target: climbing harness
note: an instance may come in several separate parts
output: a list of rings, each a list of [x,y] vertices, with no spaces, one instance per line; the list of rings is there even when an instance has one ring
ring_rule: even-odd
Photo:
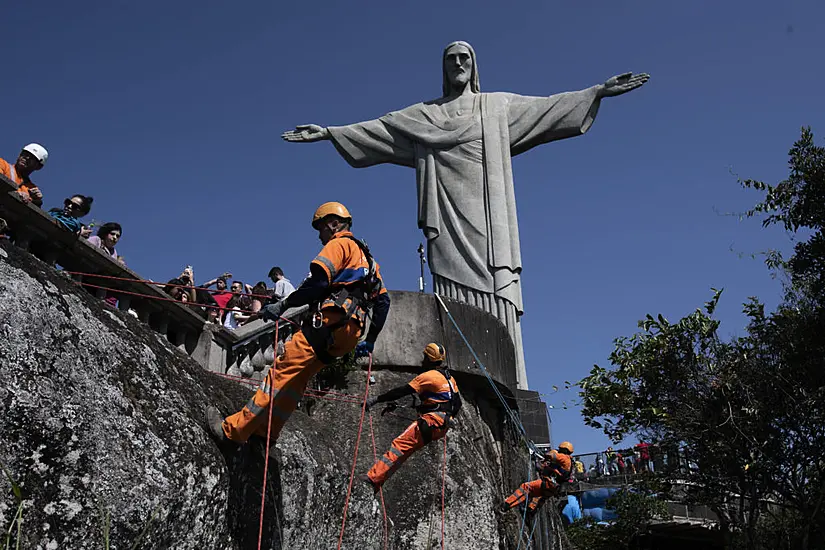
[[[377,267],[367,245],[362,241],[350,235],[341,236],[355,242],[364,255],[368,265],[363,276],[355,283],[351,285],[332,290],[329,295],[310,306],[311,315],[305,317],[301,325],[303,333],[318,358],[326,365],[333,363],[337,359],[328,352],[334,340],[334,331],[344,326],[355,316],[364,325],[366,319],[371,313],[373,302],[378,295],[383,285],[377,274]],[[344,311],[339,321],[325,325],[323,321],[323,309],[332,306]]]

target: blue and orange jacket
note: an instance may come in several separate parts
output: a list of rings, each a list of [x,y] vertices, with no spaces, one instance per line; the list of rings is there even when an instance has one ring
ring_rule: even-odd
[[[443,373],[438,370],[433,369],[425,372],[419,375],[407,384],[419,395],[421,401],[420,412],[426,412],[429,410],[436,410],[441,406],[450,403],[454,395],[459,393],[458,387],[454,377],[447,379]]]
[[[340,289],[351,290],[361,286],[370,275],[369,263],[363,251],[354,240],[351,232],[346,231],[335,234],[310,264],[321,268],[327,275],[329,282],[329,292],[330,296],[321,302],[321,308],[336,307],[343,307],[346,311],[352,307],[352,298],[348,297],[341,303],[336,303],[335,296]],[[371,291],[373,295],[366,298],[371,299],[387,293],[381,277],[378,263],[373,260],[375,267],[375,275],[377,279],[377,284]],[[363,325],[366,316],[366,312],[363,307],[357,307],[351,316],[356,319]]]

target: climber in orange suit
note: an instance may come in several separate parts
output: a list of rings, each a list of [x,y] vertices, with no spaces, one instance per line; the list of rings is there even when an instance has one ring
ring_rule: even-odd
[[[546,498],[557,495],[561,485],[568,483],[572,474],[572,462],[573,444],[565,440],[559,445],[558,450],[551,450],[545,454],[544,459],[538,466],[540,478],[536,480],[525,482],[500,504],[499,512],[505,512],[525,502],[528,497],[532,497],[528,506],[531,511],[536,511]]]
[[[364,243],[356,239],[350,231],[353,217],[341,203],[331,202],[320,206],[313,216],[312,225],[318,232],[323,248],[310,265],[310,274],[298,289],[285,298],[262,308],[263,319],[277,321],[283,312],[291,308],[309,304],[309,312],[300,328],[285,345],[283,357],[268,372],[256,393],[241,410],[224,418],[215,406],[208,407],[206,413],[208,428],[217,440],[245,443],[252,434],[267,437],[269,412],[272,404],[271,439],[275,441],[301,398],[310,379],[324,367],[355,348],[357,357],[371,353],[389,312],[390,300],[377,264]],[[370,329],[364,342],[359,341],[369,310],[371,314]]]
[[[392,443],[389,450],[374,464],[367,474],[360,476],[361,480],[371,484],[376,492],[412,454],[432,441],[444,438],[462,405],[457,383],[443,363],[446,357],[444,347],[435,343],[430,343],[424,348],[422,366],[432,369],[414,378],[409,383],[367,400],[367,410],[381,402],[390,402],[408,395],[418,394],[422,403],[417,408],[420,417],[408,426]],[[397,406],[391,402],[381,414],[392,410]]]

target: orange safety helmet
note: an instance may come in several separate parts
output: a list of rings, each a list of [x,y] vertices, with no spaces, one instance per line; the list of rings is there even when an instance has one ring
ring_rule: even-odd
[[[347,223],[352,223],[352,216],[344,205],[338,202],[327,202],[318,207],[313,215],[312,224],[313,228],[317,229],[316,224],[329,215],[334,215],[347,221]]]
[[[446,356],[445,350],[440,344],[436,343],[429,343],[424,349],[423,353],[426,359],[434,363],[439,363],[443,362]]]
[[[568,441],[563,441],[563,442],[559,444],[558,449],[567,451],[567,453],[572,455],[574,451],[574,448],[572,444]]]

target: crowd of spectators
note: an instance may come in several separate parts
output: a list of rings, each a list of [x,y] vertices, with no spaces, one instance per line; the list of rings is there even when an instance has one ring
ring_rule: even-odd
[[[197,286],[192,266],[187,266],[179,276],[168,281],[162,289],[174,300],[190,304],[207,322],[221,325],[228,329],[233,330],[255,319],[262,307],[270,301],[281,300],[296,290],[280,267],[273,267],[268,274],[275,287],[269,289],[263,280],[252,286],[234,279],[227,289],[232,273],[227,272]],[[116,247],[124,233],[118,222],[108,222],[99,226],[96,235],[92,236],[94,224],[84,225],[81,219],[90,213],[93,201],[91,196],[77,194],[64,199],[62,208],[50,208],[47,213],[60,227],[85,239],[115,261],[125,264],[124,257],[117,252]],[[40,144],[32,143],[23,147],[14,164],[0,158],[0,173],[17,186],[17,194],[21,201],[43,208],[44,194],[31,178],[33,173],[43,168],[48,158],[48,151]],[[13,237],[14,227],[9,227],[0,210],[0,238]],[[104,299],[113,306],[117,306],[117,298],[111,295]]]
[[[612,446],[601,452],[573,456],[573,476],[576,481],[592,481],[599,478],[611,476],[622,476],[633,475],[663,471],[680,471],[688,468],[695,469],[695,464],[688,460],[679,448],[665,449],[641,441],[632,447],[614,450]]]
[[[257,314],[266,303],[284,298],[296,290],[279,267],[273,267],[270,271],[270,276],[275,284],[274,288],[268,288],[264,281],[259,281],[253,287],[238,280],[233,280],[227,290],[228,282],[233,276],[231,272],[226,272],[197,286],[192,266],[187,266],[179,277],[169,280],[163,289],[172,299],[184,302],[191,302],[195,308],[207,322],[221,325],[228,329],[233,330],[248,323],[257,318]]]

